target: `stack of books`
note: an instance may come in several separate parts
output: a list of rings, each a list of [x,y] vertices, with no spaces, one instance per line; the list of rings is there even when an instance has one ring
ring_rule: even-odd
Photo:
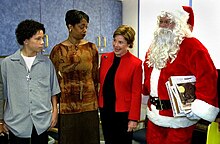
[[[186,114],[191,112],[191,104],[195,99],[196,98],[195,93],[195,84],[196,80],[195,76],[191,75],[193,76],[171,76],[166,83],[166,86],[170,100],[173,112],[174,117],[185,116]]]

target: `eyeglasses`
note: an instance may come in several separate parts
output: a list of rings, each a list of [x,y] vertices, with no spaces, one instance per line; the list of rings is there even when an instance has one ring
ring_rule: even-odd
[[[169,19],[165,20],[160,19],[159,22],[160,26],[162,24],[168,25],[172,23],[173,22]]]

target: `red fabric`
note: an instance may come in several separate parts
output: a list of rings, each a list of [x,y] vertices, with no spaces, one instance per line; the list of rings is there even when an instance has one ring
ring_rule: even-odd
[[[146,136],[147,144],[191,144],[192,134],[195,127],[195,125],[185,128],[179,128],[175,129],[173,128],[167,128],[158,126],[154,124],[150,121],[148,121],[147,128]]]
[[[193,28],[194,24],[194,13],[192,7],[188,6],[182,6],[185,11],[189,13],[189,18],[187,23],[190,24]]]
[[[168,63],[166,67],[162,69],[160,75],[158,85],[158,95],[161,100],[169,100],[169,98],[165,84],[165,83],[171,75],[172,76],[177,76],[194,75],[196,78],[196,98],[205,102],[213,106],[218,107],[217,86],[217,71],[211,58],[207,50],[201,42],[195,38],[185,38],[180,46],[180,50],[175,60],[172,64]],[[144,64],[145,78],[144,85],[145,93],[147,90],[150,94],[150,78],[152,70],[152,67],[149,68],[145,61]],[[161,115],[168,116],[173,116],[172,111],[173,110],[163,110],[159,111],[160,116]]]
[[[142,85],[142,61],[133,55],[129,52],[127,52],[123,57],[122,55],[121,60],[119,66],[115,75],[115,81],[116,101],[116,112],[129,112],[129,119],[135,120],[139,120],[140,118],[141,95]],[[102,93],[104,81],[107,73],[113,62],[114,57],[114,53],[112,51],[111,53],[103,54],[101,58],[100,69],[100,84],[99,99],[98,97],[99,103],[99,107],[103,108],[103,93]]]

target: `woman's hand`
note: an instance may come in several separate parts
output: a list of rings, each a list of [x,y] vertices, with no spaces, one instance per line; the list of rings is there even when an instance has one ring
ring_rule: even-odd
[[[134,130],[137,126],[137,122],[135,121],[130,120],[128,123],[128,128],[127,132],[130,132]]]
[[[4,122],[0,122],[0,136],[4,136],[4,134],[8,134],[8,130],[6,124]]]

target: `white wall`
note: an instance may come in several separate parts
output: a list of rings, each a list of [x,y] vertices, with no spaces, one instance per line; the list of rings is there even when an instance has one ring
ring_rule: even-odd
[[[153,38],[153,33],[156,27],[157,14],[158,15],[159,15],[162,8],[165,7],[171,7],[175,8],[176,6],[189,5],[189,0],[173,1],[175,0],[140,0],[140,9],[139,28],[139,55],[140,59],[144,60],[145,56],[146,53]]]
[[[220,6],[220,1],[218,0],[209,0],[207,3],[207,0],[193,0],[192,2],[192,6],[194,10],[195,16],[195,23],[193,32],[194,36],[198,38],[206,47],[208,49],[214,63],[217,69],[220,69],[220,35],[219,37],[220,31],[220,14],[219,16],[220,11],[219,4]]]
[[[192,6],[194,11],[195,19],[195,23],[193,33],[193,35],[197,38],[206,46],[217,69],[220,69],[220,35],[219,37],[220,31],[220,18],[219,16],[220,10],[219,6],[220,2],[219,0],[183,0],[179,1],[169,0],[140,0],[140,8],[139,31],[139,57],[143,60],[144,60],[145,54],[148,49],[152,39],[155,26],[156,26],[156,19],[157,11],[162,9],[162,7],[167,6],[176,7],[174,6],[180,5],[178,6],[185,5],[189,5],[190,1],[192,1]]]
[[[123,5],[122,18],[123,16],[122,23],[125,24],[129,25],[133,27],[136,33],[135,41],[134,43],[134,47],[129,51],[131,52],[135,55],[138,56],[138,0],[122,0]]]

